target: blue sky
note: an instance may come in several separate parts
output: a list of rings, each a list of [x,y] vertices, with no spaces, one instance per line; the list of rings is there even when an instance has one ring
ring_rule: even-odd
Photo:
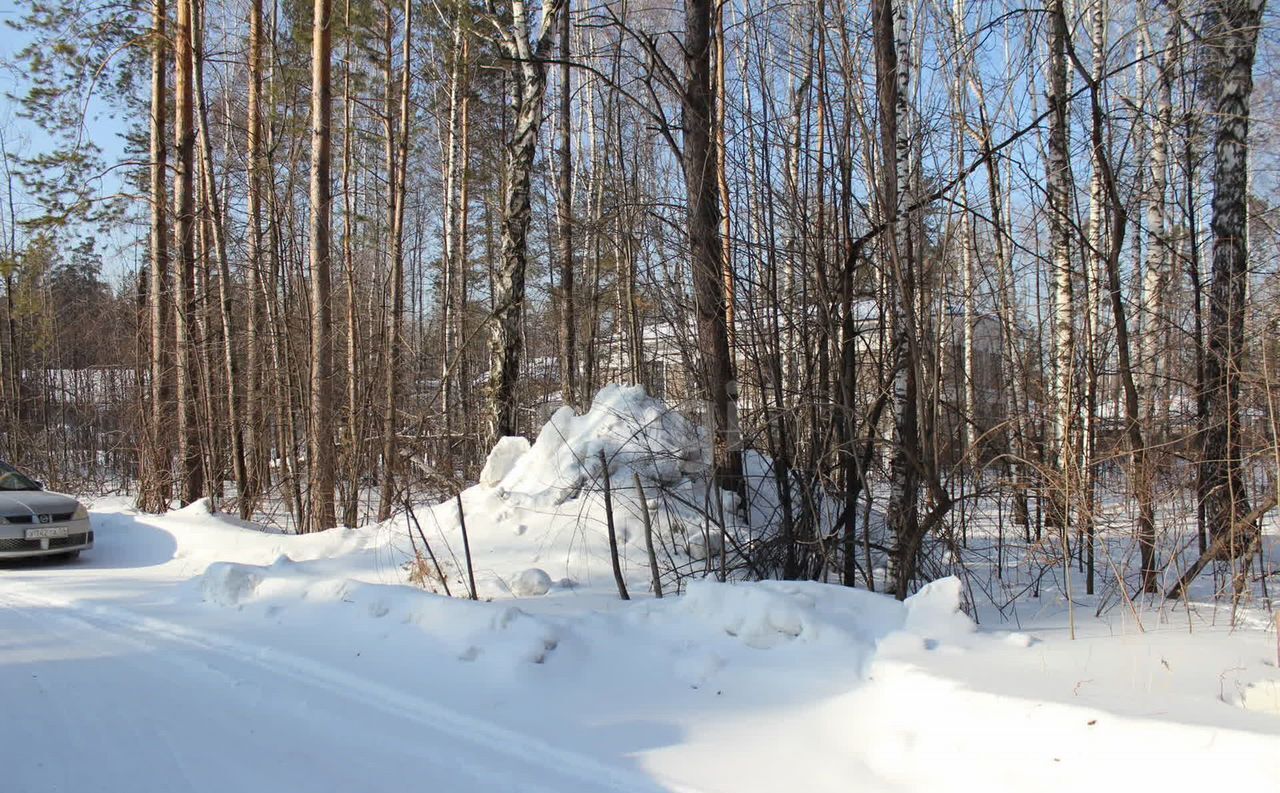
[[[54,142],[39,126],[19,117],[18,106],[7,98],[9,94],[20,95],[26,91],[26,81],[21,70],[13,67],[13,56],[26,45],[29,39],[27,35],[13,30],[8,23],[21,18],[24,3],[19,0],[0,0],[0,134],[9,153],[30,156],[50,149]],[[121,133],[123,126],[119,121],[108,117],[91,105],[85,121],[85,135],[101,147],[108,163],[118,161],[123,151]],[[132,239],[131,230],[121,229],[99,240],[99,249],[104,259],[104,274],[114,280],[135,268],[134,253],[126,242]],[[32,198],[16,183],[16,211],[20,218],[29,213],[33,206]],[[100,189],[105,192],[115,192],[120,188],[123,172],[116,170],[103,179]]]

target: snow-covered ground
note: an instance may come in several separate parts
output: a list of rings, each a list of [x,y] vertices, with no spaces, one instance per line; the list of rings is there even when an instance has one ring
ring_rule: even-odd
[[[1266,612],[1245,610],[1233,624],[1224,608],[1153,603],[1112,607],[1100,616],[1081,598],[1071,639],[1064,600],[1054,593],[1023,601],[1013,624],[978,605],[981,628],[959,611],[962,587],[956,579],[939,580],[903,604],[867,591],[800,582],[716,583],[697,574],[716,561],[716,542],[698,529],[695,507],[711,501],[695,476],[701,461],[694,431],[632,391],[616,390],[587,417],[558,414],[531,449],[511,441],[462,499],[481,602],[445,597],[425,540],[454,596],[467,591],[456,503],[425,507],[376,527],[300,536],[272,533],[208,512],[205,502],[161,517],[136,514],[122,501],[94,505],[97,547],[75,563],[13,563],[0,568],[0,790],[18,793],[190,791],[849,791],[1193,789],[1202,786],[1268,791],[1280,777],[1280,644]],[[612,482],[628,603],[617,597],[598,487],[602,449]],[[634,476],[646,490],[664,571],[683,570],[661,601],[653,597]]]

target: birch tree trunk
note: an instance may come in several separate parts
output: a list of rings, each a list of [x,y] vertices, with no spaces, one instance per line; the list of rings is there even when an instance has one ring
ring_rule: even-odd
[[[917,396],[916,297],[914,258],[907,195],[911,185],[910,87],[910,34],[903,2],[881,0],[873,5],[873,29],[881,134],[880,208],[886,219],[888,252],[885,258],[892,309],[892,399],[893,433],[889,499],[885,515],[894,541],[890,564],[890,585],[897,598],[904,600],[915,573],[915,560],[920,544],[918,506],[920,446]]]
[[[440,369],[442,412],[444,416],[446,435],[451,438],[455,429],[455,414],[457,407],[455,383],[458,379],[455,357],[458,342],[457,325],[456,284],[457,276],[456,231],[458,224],[456,216],[455,197],[458,174],[457,140],[459,135],[459,105],[464,57],[462,53],[463,34],[461,20],[455,18],[450,53],[451,60],[448,85],[448,120],[445,132],[442,181],[442,231],[441,348]]]
[[[962,369],[962,407],[960,419],[960,450],[975,471],[980,471],[981,462],[975,443],[985,429],[978,423],[978,400],[975,364],[975,335],[977,318],[973,254],[975,240],[969,202],[967,179],[962,179],[959,185],[960,215],[961,276],[963,308]],[[956,72],[953,89],[956,118],[966,118],[967,106],[968,36],[966,26],[966,8],[964,0],[953,0],[953,40],[956,52]],[[956,141],[960,172],[966,172],[966,160],[963,128],[957,128]]]
[[[1243,553],[1249,544],[1239,521],[1250,512],[1243,471],[1239,391],[1244,342],[1244,319],[1248,269],[1247,220],[1248,140],[1252,72],[1264,0],[1214,0],[1209,2],[1213,65],[1217,100],[1212,212],[1213,272],[1210,296],[1204,399],[1207,413],[1202,431],[1201,475],[1206,525],[1213,540],[1229,534],[1228,553],[1233,558]]]
[[[1096,305],[1102,290],[1094,288],[1098,277],[1104,266],[1104,248],[1106,236],[1106,212],[1102,164],[1103,153],[1095,145],[1091,150],[1091,177],[1089,187],[1089,203],[1088,240],[1085,278],[1085,343],[1087,359],[1083,454],[1082,468],[1085,472],[1085,485],[1087,503],[1091,508],[1094,489],[1093,456],[1098,414],[1099,354],[1097,347],[1100,318]],[[1105,0],[1097,0],[1091,12],[1092,78],[1096,86],[1101,83],[1105,70],[1107,9]],[[1093,594],[1095,586],[1094,545],[1094,520],[1090,514],[1085,516],[1086,525],[1083,554],[1087,555],[1086,594]]]
[[[1074,381],[1074,319],[1076,307],[1074,297],[1074,274],[1070,251],[1072,191],[1069,157],[1066,52],[1067,25],[1062,0],[1047,0],[1049,35],[1049,56],[1047,82],[1049,113],[1048,149],[1046,182],[1049,200],[1051,263],[1054,296],[1053,307],[1053,382],[1048,408],[1052,411],[1050,430],[1050,452],[1058,481],[1051,484],[1050,521],[1065,531],[1069,525],[1070,493],[1078,481],[1073,429],[1076,412]]]
[[[1149,433],[1155,413],[1160,376],[1159,336],[1164,325],[1165,307],[1170,280],[1169,273],[1170,254],[1168,244],[1170,233],[1165,223],[1167,196],[1169,139],[1172,122],[1172,81],[1170,73],[1170,62],[1176,37],[1175,23],[1171,23],[1165,53],[1156,58],[1156,76],[1157,108],[1149,122],[1151,146],[1148,159],[1149,172],[1148,191],[1146,195],[1146,258],[1143,279],[1138,358]],[[1138,29],[1147,50],[1154,53],[1149,25],[1144,24]]]
[[[558,143],[557,202],[559,274],[559,351],[563,404],[577,406],[576,311],[574,293],[574,235],[572,138],[570,48],[570,10],[566,1],[566,8],[559,18],[560,95],[558,109]]]
[[[518,426],[518,408],[515,390],[523,348],[521,325],[524,310],[527,261],[527,240],[531,214],[530,185],[546,87],[545,58],[551,43],[554,23],[566,0],[547,0],[537,41],[531,43],[528,13],[524,0],[511,0],[512,28],[503,31],[503,45],[511,63],[510,72],[516,112],[512,137],[506,152],[506,179],[502,213],[501,261],[494,278],[494,307],[491,321],[490,348],[488,439],[490,446],[503,436],[515,434]]]

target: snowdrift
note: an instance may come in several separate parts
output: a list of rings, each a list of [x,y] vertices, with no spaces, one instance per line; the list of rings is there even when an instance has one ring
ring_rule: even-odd
[[[579,416],[569,407],[558,409],[531,444],[524,438],[502,438],[489,455],[478,483],[461,494],[481,598],[527,597],[568,592],[612,595],[614,588],[608,547],[604,493],[607,477],[624,576],[632,595],[650,592],[651,584],[644,533],[647,515],[667,594],[677,590],[686,577],[698,577],[718,567],[722,550],[726,550],[730,566],[740,563],[737,551],[752,548],[770,536],[778,522],[777,488],[768,460],[753,452],[745,455],[747,504],[712,484],[708,432],[638,387],[607,386],[598,393],[590,409]],[[450,579],[451,592],[462,591],[461,536],[457,504],[453,501],[415,510],[416,525],[404,516],[385,525],[406,558],[425,553],[422,534]]]

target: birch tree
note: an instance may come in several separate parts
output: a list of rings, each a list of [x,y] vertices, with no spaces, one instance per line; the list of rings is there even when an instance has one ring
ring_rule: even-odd
[[[549,0],[544,4],[537,38],[532,38],[528,9],[524,0],[510,0],[510,21],[506,25],[492,13],[509,66],[514,105],[512,137],[506,148],[506,169],[501,221],[501,260],[494,278],[493,315],[490,321],[490,359],[488,410],[488,438],[491,445],[503,436],[515,434],[518,428],[518,404],[515,389],[522,353],[521,323],[526,301],[527,241],[531,215],[531,180],[546,88],[545,61],[553,40],[557,15],[562,11],[566,0]]]
[[[1206,524],[1223,556],[1244,556],[1256,530],[1240,524],[1250,509],[1244,479],[1239,396],[1244,347],[1244,321],[1248,263],[1247,216],[1250,100],[1253,88],[1253,66],[1264,0],[1209,0],[1209,27],[1217,125],[1215,133],[1212,216],[1212,262],[1205,385],[1206,420],[1201,431],[1202,445],[1200,470]]]

